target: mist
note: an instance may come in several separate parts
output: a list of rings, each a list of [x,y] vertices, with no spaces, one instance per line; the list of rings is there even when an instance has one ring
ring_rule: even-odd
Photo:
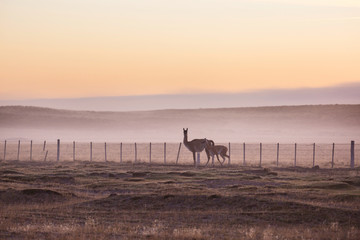
[[[75,111],[33,107],[24,107],[16,106],[0,107],[0,140],[14,140],[18,139],[31,140],[41,140],[54,141],[59,138],[64,141],[135,142],[181,142],[183,138],[182,128],[189,128],[189,139],[205,137],[220,142],[255,142],[274,143],[278,142],[289,143],[297,142],[302,143],[330,143],[335,142],[346,143],[352,140],[360,141],[360,105],[306,105],[302,106],[258,107],[206,109],[165,110],[118,112]]]

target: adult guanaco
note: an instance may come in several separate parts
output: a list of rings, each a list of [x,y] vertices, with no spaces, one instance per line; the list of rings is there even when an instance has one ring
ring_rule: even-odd
[[[185,129],[183,128],[184,137],[183,142],[187,149],[193,153],[194,166],[195,165],[196,167],[196,158],[195,153],[203,152],[204,148],[207,155],[208,160],[208,162],[210,158],[210,154],[206,148],[207,140],[206,138],[200,139],[194,139],[190,141],[188,141],[188,128]]]

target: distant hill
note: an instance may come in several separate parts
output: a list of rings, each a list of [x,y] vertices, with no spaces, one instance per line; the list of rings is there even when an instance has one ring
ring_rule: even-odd
[[[137,111],[167,109],[184,109],[244,107],[270,106],[293,105],[299,105],[340,104],[360,104],[360,83],[349,83],[346,84],[328,87],[316,88],[282,89],[270,89],[233,93],[214,93],[192,94],[177,94],[126,96],[100,97],[52,99],[7,100],[0,100],[0,106],[19,105],[45,107],[60,109],[78,110],[115,111]]]
[[[182,128],[189,128],[189,138],[196,138],[206,137],[215,139],[219,142],[311,142],[347,142],[351,140],[360,140],[360,105],[306,105],[302,106],[251,107],[239,108],[189,109],[118,112],[76,111],[24,106],[0,106],[0,140],[19,138],[45,140],[54,140],[58,138],[65,140],[90,141],[138,141],[146,142],[167,141],[178,142],[182,141]]]

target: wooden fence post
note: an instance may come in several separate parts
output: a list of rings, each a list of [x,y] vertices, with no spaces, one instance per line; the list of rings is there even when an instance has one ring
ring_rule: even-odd
[[[182,143],[180,142],[177,156],[176,164],[178,164],[178,163],[180,152],[181,147]]]
[[[5,139],[4,148],[4,162],[6,159],[6,148],[7,142]]]
[[[75,161],[75,150],[76,146],[75,145],[75,141],[73,141],[73,161]]]
[[[32,161],[32,148],[33,142],[31,139],[30,146],[30,161]]]
[[[107,145],[105,141],[105,162],[107,162]]]
[[[229,149],[229,156],[228,161],[228,165],[230,165],[231,159],[231,145],[229,141],[228,145]]]
[[[90,142],[90,161],[92,161],[92,142]]]
[[[166,142],[164,142],[164,164],[166,164]]]
[[[46,161],[48,153],[48,149],[45,154],[44,161]]]
[[[18,148],[17,155],[17,159],[19,162],[20,148],[20,139],[18,142]]]
[[[277,143],[277,166],[278,168],[279,160],[279,143]]]
[[[335,147],[335,143],[333,143],[332,150],[332,169],[334,166],[334,153]]]
[[[152,145],[150,141],[149,148],[149,162],[151,165],[151,161],[152,149]]]
[[[243,144],[243,165],[245,166],[246,165],[245,156],[245,141]]]
[[[295,149],[294,153],[295,151],[294,162],[294,167],[296,167],[296,157],[297,149],[297,145],[295,142]]]
[[[355,141],[351,141],[351,154],[350,167],[353,168],[354,168],[355,162]]]
[[[313,143],[313,168],[315,165],[315,157],[316,145],[317,144]]]
[[[262,163],[262,143],[260,143],[260,162],[259,166],[261,167]]]
[[[121,164],[123,160],[122,157],[122,141],[120,144],[120,162]]]
[[[135,164],[137,161],[137,145],[135,141]]]
[[[57,163],[59,161],[60,157],[60,139],[57,139]]]

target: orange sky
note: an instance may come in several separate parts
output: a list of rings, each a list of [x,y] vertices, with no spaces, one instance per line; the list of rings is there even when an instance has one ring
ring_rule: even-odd
[[[0,2],[0,99],[49,98],[128,95],[219,92],[238,92],[258,89],[320,87],[360,81],[360,1],[320,0],[260,0],[256,1],[244,0],[173,0],[126,0],[122,1],[108,0],[101,1],[89,0],[38,0],[34,1],[4,0]]]

